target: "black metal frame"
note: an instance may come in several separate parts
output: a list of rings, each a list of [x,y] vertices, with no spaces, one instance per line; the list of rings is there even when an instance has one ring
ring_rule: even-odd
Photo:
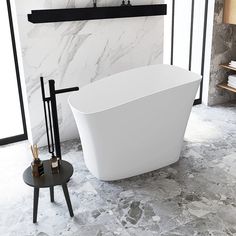
[[[203,82],[204,70],[205,61],[205,57],[206,37],[207,26],[208,8],[209,3],[208,5],[209,0],[205,0],[205,6],[204,19],[203,36],[202,53],[201,72],[202,79],[200,85],[200,98],[195,100],[193,105],[197,105],[202,103]],[[191,70],[192,54],[192,50],[193,32],[194,14],[194,10],[195,0],[192,0],[191,12],[190,39],[189,61],[189,70]],[[175,13],[175,0],[172,0],[172,17],[171,44],[171,53],[170,64],[173,65],[174,49],[174,31],[175,23],[174,25]]]
[[[143,5],[134,5],[134,6],[127,4],[127,5],[108,7],[102,7],[80,8],[54,9],[38,10],[32,10],[30,15],[28,13],[28,20],[32,23],[47,23],[52,22],[73,21],[85,20],[108,19],[114,18],[135,17],[150,16],[163,15],[167,15],[167,4]]]
[[[28,139],[27,138],[27,132],[25,114],[24,109],[22,92],[20,79],[20,75],[19,70],[17,53],[16,46],[14,30],[13,22],[12,18],[12,14],[11,9],[10,0],[6,0],[8,12],[9,21],[10,31],[11,35],[13,52],[15,67],[16,75],[18,90],[20,106],[21,110],[21,114],[23,126],[23,134],[18,135],[1,139],[0,140],[0,145],[5,145],[11,143],[20,141]]]
[[[53,80],[49,80],[49,97],[45,97],[44,81],[43,77],[40,77],[41,87],[43,105],[45,118],[46,131],[48,147],[48,151],[53,157],[56,153],[56,157],[60,158],[61,160],[61,155],[60,138],[58,120],[57,108],[56,95],[59,94],[68,92],[77,91],[79,90],[79,87],[74,87],[63,89],[56,90],[55,87],[55,81]]]
[[[173,60],[174,54],[173,56],[174,50],[174,36],[175,20],[175,0],[172,0],[172,24],[171,28],[172,26],[171,31],[171,53],[170,64],[173,65]]]
[[[192,63],[192,50],[193,34],[193,30],[194,16],[194,12],[195,2],[196,1],[192,0],[191,13],[191,17],[190,32],[190,41],[189,56],[189,71],[191,71]]]

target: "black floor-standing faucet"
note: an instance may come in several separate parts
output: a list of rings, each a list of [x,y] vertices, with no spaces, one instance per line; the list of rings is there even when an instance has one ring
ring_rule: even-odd
[[[55,90],[55,81],[53,80],[49,80],[49,97],[45,97],[44,81],[43,77],[40,77],[41,85],[42,96],[44,111],[45,117],[46,133],[47,137],[48,149],[49,153],[53,155],[54,157],[54,146],[55,148],[56,155],[60,160],[61,158],[61,152],[60,139],[59,128],[57,110],[56,95],[59,94],[68,92],[77,91],[79,90],[79,87],[74,87],[63,89]]]

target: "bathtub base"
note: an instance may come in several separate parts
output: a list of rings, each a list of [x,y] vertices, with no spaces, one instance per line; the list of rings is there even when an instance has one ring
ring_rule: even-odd
[[[143,170],[144,169],[137,171],[139,170],[134,170],[133,172],[125,173],[119,173],[118,169],[117,169],[112,173],[108,176],[105,176],[101,174],[100,175],[96,172],[93,172],[93,168],[89,168],[91,167],[85,162],[86,166],[92,175],[96,177],[98,179],[102,181],[116,181],[133,177],[144,174],[154,171],[156,171],[162,168],[166,167],[175,163],[179,161],[179,157],[175,158],[177,159],[168,162],[162,165],[158,165],[158,166]]]

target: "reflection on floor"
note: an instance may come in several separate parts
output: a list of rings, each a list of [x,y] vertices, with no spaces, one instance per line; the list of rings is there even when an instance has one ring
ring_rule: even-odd
[[[32,223],[32,188],[24,184],[22,180],[22,172],[32,159],[27,142],[3,147],[0,150],[1,163],[0,168],[0,235],[36,235],[40,236],[51,235],[78,235],[83,236],[120,235],[124,236],[175,235],[236,235],[236,103],[231,105],[208,108],[202,105],[193,108],[186,134],[180,161],[170,166],[147,174],[116,182],[102,182],[93,177],[88,171],[83,161],[83,156],[76,140],[63,143],[63,158],[73,163],[75,172],[68,186],[75,215],[73,219],[69,217],[61,187],[55,187],[55,204],[50,203],[49,189],[40,190],[38,221],[37,225]],[[42,159],[49,158],[45,150],[41,150]]]

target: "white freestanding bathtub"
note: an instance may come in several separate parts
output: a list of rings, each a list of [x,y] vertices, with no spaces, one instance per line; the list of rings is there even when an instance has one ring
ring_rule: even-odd
[[[201,79],[201,76],[177,67],[166,65],[153,65],[130,70],[116,74],[88,85],[83,88],[69,97],[69,103],[74,115],[81,139],[85,162],[91,173],[99,179],[108,181],[121,179],[152,171],[176,162],[179,158],[186,126],[197,90]]]

